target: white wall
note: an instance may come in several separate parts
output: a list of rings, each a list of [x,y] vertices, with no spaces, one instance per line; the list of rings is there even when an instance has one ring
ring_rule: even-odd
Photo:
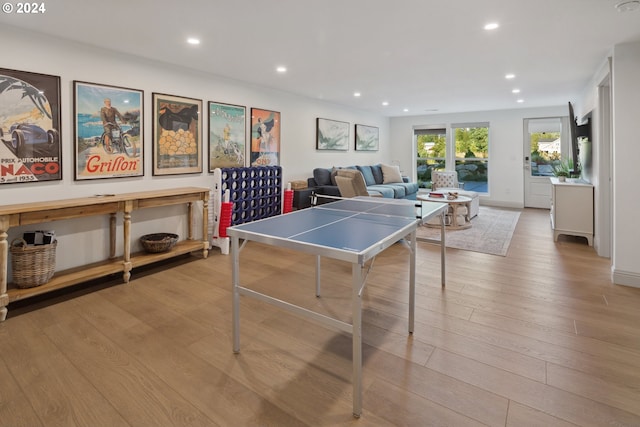
[[[208,173],[208,162],[205,154],[202,174],[155,177],[151,175],[152,168],[151,143],[152,91],[201,99],[206,103],[212,101],[244,105],[249,116],[251,107],[275,110],[281,113],[282,126],[281,143],[281,160],[284,182],[310,177],[313,167],[388,162],[392,158],[388,135],[389,119],[372,113],[345,108],[319,100],[315,100],[194,71],[57,39],[6,26],[0,29],[2,48],[0,67],[60,76],[61,80],[63,180],[50,182],[1,185],[0,190],[0,204],[8,204],[89,196],[96,194],[131,192],[173,187],[194,186],[210,187],[212,175]],[[73,80],[144,90],[145,177],[74,181],[73,104]],[[102,259],[106,256],[106,219],[89,218],[76,221],[62,221],[41,226],[56,231],[59,240],[57,269],[62,269]],[[134,219],[134,238],[149,232],[159,231],[176,232],[183,236],[186,229],[182,206],[163,210],[160,214],[157,210],[139,211]],[[352,123],[349,152],[320,152],[315,149],[316,117],[333,119]],[[376,152],[354,152],[354,123],[380,127],[380,150]],[[208,134],[207,121],[203,119],[204,153]],[[21,233],[23,229],[15,228],[10,231],[9,240]],[[119,234],[119,254],[122,250],[122,242]],[[249,138],[249,123],[247,123],[247,138]]]
[[[415,150],[413,142],[413,126],[432,125],[448,125],[457,123],[480,122],[488,122],[490,127],[489,140],[489,194],[481,197],[482,203],[497,206],[520,208],[524,207],[524,184],[523,167],[524,163],[523,122],[524,118],[537,118],[557,116],[565,116],[569,113],[566,105],[555,107],[473,112],[449,114],[441,114],[392,118],[390,128],[390,139],[394,148],[394,156],[400,159],[402,166],[407,170],[412,170],[415,178]]]
[[[640,287],[640,266],[638,262],[639,256],[640,228],[638,217],[640,210],[640,192],[638,188],[640,181],[640,132],[638,128],[640,117],[640,42],[615,45],[613,55],[613,200],[614,205],[613,216],[613,278],[615,283]]]

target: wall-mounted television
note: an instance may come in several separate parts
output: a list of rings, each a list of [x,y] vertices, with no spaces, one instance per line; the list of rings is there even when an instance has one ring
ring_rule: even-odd
[[[572,174],[578,175],[581,171],[580,156],[580,138],[586,138],[591,142],[591,124],[589,118],[585,124],[578,125],[576,116],[575,116],[572,104],[569,101],[568,106],[569,110],[570,132],[570,136],[572,156],[573,168]]]

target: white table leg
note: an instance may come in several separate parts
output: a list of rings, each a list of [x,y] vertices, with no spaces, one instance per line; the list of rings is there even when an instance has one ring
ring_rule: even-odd
[[[441,287],[444,288],[446,280],[446,253],[445,230],[445,213],[443,212],[441,216],[441,238],[440,242],[441,246]]]
[[[416,273],[415,275],[416,267],[416,229],[411,233],[410,252],[410,270],[409,279],[410,277],[409,286],[409,308],[408,331],[411,335],[414,331],[415,317],[415,285]]]
[[[353,320],[352,329],[353,379],[352,377],[353,387],[353,417],[360,418],[362,411],[362,302],[360,294],[360,288],[362,285],[362,271],[361,266],[357,263],[352,263],[352,314]]]
[[[239,284],[239,237],[232,237],[231,242],[232,246],[231,250],[232,258],[232,281],[233,285],[232,306],[232,318],[233,349],[234,353],[239,353],[240,349],[240,334],[239,301],[240,297],[238,288]]]

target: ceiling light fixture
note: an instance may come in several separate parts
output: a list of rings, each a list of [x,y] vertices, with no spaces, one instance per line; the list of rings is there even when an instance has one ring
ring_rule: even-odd
[[[283,66],[278,66],[276,69],[277,72],[280,73],[285,73],[287,70],[287,68]]]
[[[497,23],[489,23],[484,26],[485,31],[486,30],[494,30],[498,28],[499,26],[499,24]]]
[[[523,99],[519,99],[515,102],[520,103],[524,103],[524,100]]]
[[[640,1],[638,0],[625,0],[618,2],[615,6],[616,10],[617,10],[622,13],[623,12],[628,12],[633,11],[639,8],[640,8]]]
[[[519,93],[520,93],[520,89],[516,89],[518,88],[514,89],[513,88],[512,93],[516,94]]]
[[[382,103],[383,106],[388,106],[389,104],[389,102],[385,101],[383,102]]]
[[[507,79],[513,79],[515,78],[515,74],[509,73],[510,74],[506,74],[505,77]]]
[[[187,43],[191,44],[192,45],[198,45],[200,44],[200,40],[192,37],[187,39]]]
[[[404,112],[409,112],[409,109],[408,108],[404,108],[403,111]]]
[[[356,97],[360,97],[361,95],[361,93],[359,92],[354,92],[353,96]]]

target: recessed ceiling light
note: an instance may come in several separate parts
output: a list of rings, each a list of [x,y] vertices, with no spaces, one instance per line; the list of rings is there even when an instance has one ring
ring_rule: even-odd
[[[383,102],[382,103],[383,106],[388,106],[389,104],[389,102],[385,101]]]
[[[499,24],[497,23],[489,23],[484,26],[485,31],[486,30],[494,30],[498,28],[499,26]]]
[[[359,92],[354,92],[353,96],[356,97],[360,97],[361,95],[361,93]]]
[[[523,99],[519,99],[515,102],[520,103],[524,103],[524,100]]]
[[[278,66],[276,69],[277,72],[280,73],[285,73],[287,70],[288,69],[284,66]]]
[[[516,94],[519,93],[520,93],[520,89],[516,89],[518,88],[514,89],[513,88],[512,93]]]
[[[510,74],[506,74],[505,77],[507,79],[513,79],[515,78],[515,74],[509,73]]]
[[[409,112],[409,109],[408,108],[404,108],[403,111],[405,112]]]
[[[192,45],[198,45],[200,44],[200,40],[192,37],[187,39],[187,43],[191,44]]]

